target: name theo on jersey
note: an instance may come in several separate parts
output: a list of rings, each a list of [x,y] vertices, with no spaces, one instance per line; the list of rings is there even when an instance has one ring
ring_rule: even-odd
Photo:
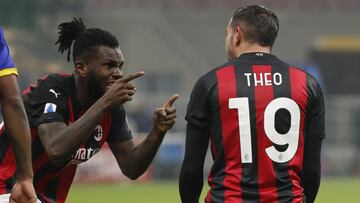
[[[252,86],[250,85],[259,86],[257,85],[264,86],[269,86],[276,85],[278,86],[282,84],[282,76],[281,74],[277,72],[273,74],[268,72],[266,73],[244,73],[244,75],[246,78],[247,82],[247,86]]]

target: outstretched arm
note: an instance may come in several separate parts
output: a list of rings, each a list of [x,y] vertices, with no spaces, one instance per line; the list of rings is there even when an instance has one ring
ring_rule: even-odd
[[[17,82],[17,78],[14,74],[0,77],[0,86],[1,88],[0,95],[2,110],[5,125],[11,134],[10,139],[13,146],[16,162],[16,181],[11,194],[12,198],[18,202],[36,202],[36,196],[32,183],[33,179],[33,175],[31,157],[31,136],[29,126],[21,96]]]
[[[68,126],[63,122],[59,122],[43,123],[38,126],[38,134],[44,147],[46,152],[51,160],[58,165],[62,165],[66,163],[70,160],[71,156],[79,147],[83,143],[88,139],[95,127],[100,121],[104,114],[106,112],[111,108],[122,104],[131,100],[135,92],[135,86],[128,82],[136,78],[140,77],[145,74],[142,72],[136,72],[116,81],[110,89],[86,111],[87,112],[76,121]]]
[[[168,101],[164,103],[163,107],[156,110],[153,115],[153,126],[148,135],[143,142],[136,146],[134,144],[131,140],[126,142],[118,143],[108,143],[123,173],[128,177],[133,180],[137,179],[141,175],[145,172],[152,161],[167,131],[175,124],[176,114],[176,109],[171,106],[180,95],[173,95]]]
[[[202,129],[188,122],[186,135],[185,156],[182,165],[179,181],[179,189],[182,203],[191,203],[199,202],[199,198],[202,190],[203,184],[203,169],[205,157],[207,151],[209,139],[209,135],[206,135],[207,130]]]

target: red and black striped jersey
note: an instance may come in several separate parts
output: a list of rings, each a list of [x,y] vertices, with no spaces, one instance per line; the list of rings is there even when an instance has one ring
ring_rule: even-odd
[[[79,148],[72,156],[68,163],[62,166],[57,166],[48,158],[40,139],[37,134],[37,126],[43,123],[59,122],[63,122],[69,125],[79,119],[87,109],[81,109],[77,99],[74,76],[72,75],[51,74],[42,79],[38,80],[37,85],[32,85],[23,92],[23,98],[26,111],[31,129],[32,141],[32,156],[34,175],[34,186],[39,199],[45,203],[60,203],[65,201],[68,192],[73,180],[76,170],[78,164],[87,160],[97,153],[105,142],[122,142],[132,139],[131,132],[128,127],[125,110],[122,106],[106,113],[99,124],[95,128],[91,136]],[[9,193],[14,183],[15,173],[16,166],[12,146],[9,141],[9,134],[6,130],[6,127],[2,127],[0,137],[0,194]]]
[[[304,141],[311,138],[320,139],[325,138],[324,121],[324,104],[322,90],[314,78],[302,70],[287,64],[270,54],[262,53],[245,53],[236,59],[212,70],[200,78],[195,85],[190,100],[187,111],[188,131],[187,140],[198,134],[190,134],[189,125],[203,130],[210,141],[212,155],[214,162],[208,177],[210,189],[204,201],[208,203],[273,202],[305,202],[303,171],[305,166],[304,159],[304,151],[313,151]]]

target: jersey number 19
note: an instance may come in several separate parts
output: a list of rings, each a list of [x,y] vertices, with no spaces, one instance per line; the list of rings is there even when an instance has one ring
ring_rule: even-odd
[[[299,139],[300,117],[300,109],[296,102],[288,98],[282,97],[272,100],[266,107],[264,113],[264,130],[266,135],[270,140],[273,143],[277,145],[289,145],[285,151],[279,151],[273,146],[268,147],[265,149],[266,153],[271,160],[278,163],[284,163],[289,161],[293,158],[296,153],[298,146]],[[229,98],[229,109],[238,109],[238,116],[240,140],[241,159],[242,163],[252,163],[251,130],[250,123],[249,106],[249,102],[247,97],[242,97],[238,98]],[[287,133],[281,134],[275,129],[275,113],[280,109],[286,109],[290,113],[291,119],[290,124],[290,128]]]

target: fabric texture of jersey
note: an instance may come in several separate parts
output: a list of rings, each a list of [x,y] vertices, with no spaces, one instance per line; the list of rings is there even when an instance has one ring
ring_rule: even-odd
[[[57,166],[49,159],[37,134],[37,127],[41,124],[55,122],[63,122],[69,125],[79,119],[86,110],[81,109],[77,100],[74,76],[72,75],[52,74],[38,81],[37,85],[32,85],[23,92],[23,99],[31,129],[32,139],[32,155],[34,175],[34,186],[39,199],[45,203],[55,202],[59,203],[64,202],[74,177],[76,170],[78,164],[86,161],[98,152],[105,142],[123,142],[132,139],[131,132],[128,127],[124,108],[121,106],[106,113],[99,124],[95,127],[93,133],[88,139],[72,156],[68,163],[62,166]],[[0,194],[9,193],[14,183],[15,165],[14,154],[12,150],[12,146],[9,142],[9,134],[4,126],[2,127],[0,137]]]
[[[200,78],[194,86],[186,114],[186,119],[191,125],[204,130],[209,138],[214,163],[209,174],[208,181],[210,189],[204,201],[208,203],[273,202],[305,202],[302,176],[304,161],[305,139],[314,138],[324,139],[325,135],[324,128],[324,107],[322,90],[314,78],[302,70],[287,64],[270,54],[262,53],[246,53],[234,60],[212,70]]]
[[[10,53],[8,46],[5,40],[4,33],[1,27],[0,28],[0,77],[12,74],[16,74],[17,76],[17,69],[16,69],[12,59]]]

